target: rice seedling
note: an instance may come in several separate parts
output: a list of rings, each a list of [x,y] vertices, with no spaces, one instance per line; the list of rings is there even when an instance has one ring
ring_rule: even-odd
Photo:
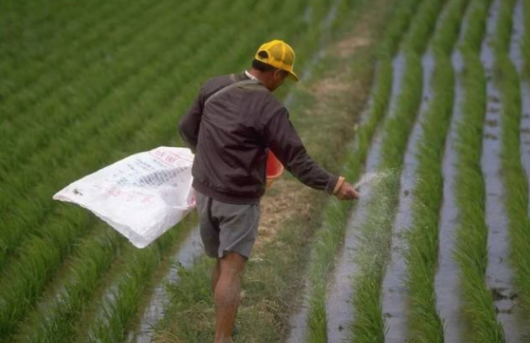
[[[432,49],[435,61],[432,83],[433,96],[429,101],[422,124],[422,133],[417,149],[417,159],[418,165],[414,177],[416,183],[412,191],[411,216],[411,226],[406,236],[408,249],[404,253],[407,264],[407,282],[409,298],[409,339],[413,342],[444,342],[443,326],[436,309],[435,299],[434,280],[436,269],[438,248],[438,229],[443,191],[442,166],[444,147],[453,108],[454,94],[454,75],[450,55],[458,37],[463,14],[469,1],[449,1],[432,41]]]
[[[465,68],[462,78],[464,93],[462,105],[463,116],[456,129],[456,148],[459,164],[459,168],[456,180],[456,197],[458,206],[461,213],[457,231],[457,249],[455,256],[460,268],[463,305],[463,313],[466,328],[465,339],[474,342],[499,342],[503,340],[502,328],[497,321],[491,294],[485,284],[485,272],[487,264],[487,237],[488,231],[485,220],[485,186],[481,166],[483,126],[486,106],[486,81],[484,68],[479,57],[482,38],[485,32],[485,25],[488,14],[488,9],[491,2],[475,1],[472,5],[470,16],[462,48],[464,58]]]
[[[526,321],[530,313],[530,264],[526,257],[530,248],[530,220],[528,214],[528,183],[527,176],[521,162],[521,140],[520,135],[522,114],[521,83],[520,77],[508,53],[513,24],[512,17],[515,1],[505,1],[502,5],[495,47],[496,59],[496,81],[501,92],[501,99],[503,112],[501,124],[502,128],[501,151],[501,160],[505,190],[505,206],[508,219],[508,226],[511,250],[510,257],[515,272],[514,281],[517,291],[519,305],[526,313]],[[515,315],[519,315],[521,311],[514,310]]]

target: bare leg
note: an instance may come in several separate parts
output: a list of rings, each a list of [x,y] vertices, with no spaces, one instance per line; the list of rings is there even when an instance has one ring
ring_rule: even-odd
[[[231,336],[235,319],[239,305],[241,285],[241,278],[246,261],[244,257],[239,254],[234,252],[230,252],[224,258],[220,260],[220,273],[215,290],[214,296],[216,315],[216,332],[215,343],[232,343]]]
[[[216,263],[213,269],[211,279],[211,285],[212,293],[215,294],[215,289],[219,279],[220,273],[220,259],[218,259],[217,258]]]

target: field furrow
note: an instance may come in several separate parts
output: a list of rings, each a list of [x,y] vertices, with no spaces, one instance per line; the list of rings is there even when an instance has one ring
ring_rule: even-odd
[[[452,66],[455,72],[454,101],[450,126],[445,146],[446,146],[442,167],[443,179],[443,200],[440,217],[439,232],[438,266],[434,281],[436,300],[436,309],[443,323],[444,331],[444,340],[448,342],[462,342],[462,329],[461,300],[459,289],[458,265],[453,257],[456,249],[456,224],[459,215],[459,211],[456,201],[456,177],[458,170],[458,165],[456,145],[456,131],[458,123],[462,120],[463,114],[462,110],[463,94],[462,74],[464,70],[464,59],[460,50],[456,48],[451,54]],[[469,6],[462,23],[457,45],[462,45],[473,8],[473,0],[471,5]]]
[[[483,153],[481,163],[485,180],[486,192],[486,222],[488,226],[488,263],[486,271],[486,284],[492,293],[497,314],[497,318],[503,328],[506,342],[519,342],[521,333],[515,313],[516,304],[515,299],[514,271],[510,262],[510,234],[508,213],[509,209],[505,200],[508,195],[505,181],[503,183],[502,170],[506,168],[503,164],[503,145],[505,141],[512,132],[505,132],[503,125],[504,120],[514,121],[519,116],[516,103],[507,104],[506,100],[514,101],[510,96],[512,91],[509,83],[512,66],[507,59],[507,52],[510,41],[512,26],[511,18],[515,1],[511,0],[504,1],[494,1],[490,11],[490,18],[487,25],[486,38],[482,45],[481,57],[487,77],[487,92],[486,113],[484,125]],[[500,69],[504,69],[504,75],[499,75]]]
[[[385,342],[401,342],[407,335],[407,323],[406,316],[408,288],[405,284],[406,264],[404,257],[404,252],[406,248],[406,236],[411,223],[411,215],[412,206],[411,191],[415,183],[417,163],[416,156],[418,154],[417,145],[422,133],[422,125],[429,100],[432,96],[431,80],[434,66],[434,56],[430,50],[422,58],[423,77],[422,102],[417,120],[413,127],[404,158],[404,165],[400,180],[400,196],[398,209],[394,221],[390,256],[382,286],[382,310],[385,317],[387,330],[385,334]]]

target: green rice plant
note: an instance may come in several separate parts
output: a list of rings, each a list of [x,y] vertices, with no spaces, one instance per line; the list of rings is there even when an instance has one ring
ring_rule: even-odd
[[[507,54],[499,54],[497,61],[497,75],[500,88],[503,112],[502,119],[502,145],[501,156],[505,193],[505,201],[510,237],[511,255],[511,263],[514,267],[515,277],[514,283],[517,289],[518,301],[526,312],[528,319],[530,314],[530,263],[527,258],[530,247],[530,220],[528,216],[528,182],[526,174],[521,162],[520,124],[522,116],[520,79],[517,71]]]
[[[29,241],[21,247],[20,256],[6,270],[0,284],[2,301],[5,305],[0,313],[0,337],[9,336],[15,328],[18,319],[25,314],[30,305],[43,289],[47,282],[53,275],[54,269],[70,251],[73,242],[87,232],[89,215],[59,206],[57,217],[41,228],[40,237],[31,237]],[[161,88],[154,86],[149,91],[152,96],[151,100],[135,107],[135,113],[147,113],[153,115],[154,109],[160,108],[160,100],[169,101],[174,88]],[[113,137],[116,142],[120,141],[122,137],[140,124],[130,120],[124,120],[116,123],[112,130],[122,134]],[[106,151],[105,147],[110,141],[98,141],[99,146],[91,146],[96,151]],[[199,54],[197,61],[206,61],[210,59],[209,50]],[[35,244],[44,246],[49,245],[48,251],[54,251],[54,254],[47,255],[42,249],[33,249]],[[47,267],[43,270],[40,264],[33,264],[34,260],[42,261]],[[90,163],[80,160],[80,170]],[[215,43],[223,45],[223,39]],[[142,120],[142,116],[136,116],[138,121]],[[93,160],[94,156],[86,155]],[[214,49],[219,48],[213,44]],[[115,158],[119,154],[114,154]],[[59,259],[54,258],[59,255]]]
[[[497,321],[492,296],[485,283],[485,272],[487,264],[487,240],[488,230],[485,220],[485,186],[480,163],[482,148],[483,124],[486,106],[486,84],[485,75],[481,60],[475,52],[464,51],[465,70],[463,76],[464,96],[462,106],[463,117],[456,129],[456,147],[459,164],[459,168],[455,185],[457,203],[461,213],[457,231],[457,249],[454,255],[460,268],[463,305],[463,311],[466,327],[466,340],[472,342],[503,342],[503,333],[501,325]]]
[[[330,275],[334,267],[335,257],[343,238],[348,213],[351,209],[351,204],[331,200],[324,211],[324,218],[322,228],[316,234],[315,245],[312,251],[308,269],[309,284],[310,289],[308,318],[309,334],[308,338],[310,342],[327,342],[327,323],[325,306],[326,298],[327,277],[322,275]],[[371,101],[366,121],[362,123],[356,133],[355,148],[346,158],[346,163],[341,173],[349,180],[355,180],[360,177],[361,167],[366,160],[370,143],[377,127],[381,121],[386,111],[392,88],[392,59],[383,57],[377,67]],[[391,44],[395,44],[393,38],[397,37],[397,30],[406,30],[407,17],[411,14],[406,10],[413,4],[405,2],[398,7],[398,12],[393,17],[391,23],[392,28],[385,31],[384,46],[379,53],[383,56],[392,49]]]
[[[417,0],[410,0],[402,2],[403,5],[397,7],[393,16],[386,29],[380,45],[378,54],[380,58],[392,59],[392,57],[396,54],[404,34],[406,33],[413,18],[415,13],[415,10],[421,1]]]
[[[129,324],[136,314],[143,293],[149,285],[149,281],[166,252],[177,243],[182,240],[183,235],[195,226],[196,219],[192,220],[187,220],[168,232],[150,246],[142,250],[132,249],[124,258],[125,264],[121,269],[118,275],[114,275],[116,284],[110,288],[99,308],[99,313],[94,320],[87,338],[87,342],[116,342],[124,340]],[[63,326],[72,328],[73,321],[69,323],[64,321],[59,321]],[[69,332],[70,336],[60,336],[66,341],[76,332]]]
[[[3,29],[0,35],[0,40],[6,44],[0,52],[0,73],[10,76],[0,80],[0,93],[5,100],[33,83],[39,78],[43,76],[51,65],[57,66],[62,58],[60,51],[65,43],[77,39],[84,33],[109,28],[103,24],[127,14],[122,12],[118,13],[123,3],[119,1],[113,2],[96,1],[78,6],[63,6],[58,3],[50,4],[39,11],[32,11],[25,8],[27,5],[7,1],[2,3],[3,7],[0,19]],[[38,49],[23,49],[22,41],[38,45]],[[16,68],[19,62],[15,56],[24,58],[25,68]],[[22,35],[22,27],[32,30],[32,35]],[[58,34],[56,28],[61,25],[65,25],[68,29]],[[93,26],[93,17],[99,18],[101,25]],[[88,12],[94,16],[79,15],[80,12]],[[45,10],[49,10],[46,15],[40,16]],[[72,50],[79,46],[71,45]],[[47,42],[43,46],[42,42]]]
[[[175,134],[174,129],[168,123],[169,121],[174,122],[175,118],[171,111],[164,111],[164,116],[160,116],[154,121],[150,121],[145,130],[139,135],[140,139],[138,142],[139,145],[157,142],[160,138],[160,132],[162,131],[166,132],[165,137],[169,134]],[[161,92],[161,90],[174,89],[165,85],[158,90],[158,83],[152,91],[158,96],[154,99],[160,99],[167,98],[163,100],[166,101],[171,100],[167,92]],[[198,62],[203,61],[207,61],[211,56],[211,51],[203,50],[196,56]],[[154,108],[160,108],[160,105],[155,105],[148,102],[141,105],[138,111],[142,111],[151,108],[148,111],[152,113]],[[235,49],[240,51],[245,41],[241,40]],[[213,50],[218,49],[218,44],[223,44],[222,40],[211,47]],[[125,151],[119,151],[118,153],[114,152],[113,156],[128,153]],[[191,91],[188,91],[184,97],[190,99],[191,99]],[[212,72],[208,69],[206,69],[200,74],[206,76],[206,72]],[[128,309],[134,303],[132,302],[127,305]],[[116,135],[116,139],[120,139],[122,135]],[[171,81],[171,85],[175,83],[175,79]],[[240,56],[248,55],[239,53]],[[180,105],[182,112],[184,109]],[[177,81],[181,82],[184,80],[176,80]],[[63,243],[62,246],[63,246],[68,243]],[[240,61],[241,57],[237,59]],[[64,240],[65,242],[69,240]]]
[[[97,286],[103,273],[108,269],[116,256],[119,248],[124,240],[119,238],[117,233],[106,228],[104,224],[100,224],[96,229],[99,234],[81,243],[79,253],[73,260],[68,268],[69,277],[64,286],[60,290],[60,294],[38,308],[31,315],[26,324],[22,325],[17,342],[61,342],[74,341],[75,322],[90,296]]]
[[[444,53],[436,53],[432,84],[434,95],[430,102],[422,124],[423,131],[418,146],[417,158],[418,166],[415,175],[416,183],[412,191],[411,213],[412,223],[406,236],[408,248],[405,253],[405,258],[407,262],[407,283],[409,291],[409,312],[408,316],[409,330],[409,341],[414,342],[444,342],[443,326],[436,309],[435,298],[434,281],[436,270],[438,248],[438,228],[443,192],[443,178],[441,174],[445,140],[449,125],[453,107],[454,95],[454,75],[450,58]]]
[[[523,3],[524,17],[524,23],[525,29],[523,37],[523,42],[521,47],[523,55],[524,63],[524,70],[523,74],[526,79],[530,79],[530,3],[527,1]]]
[[[529,198],[527,176],[521,161],[521,143],[520,132],[522,115],[521,82],[520,77],[509,55],[509,49],[513,23],[512,16],[515,0],[509,0],[502,3],[495,48],[496,59],[495,72],[495,80],[501,92],[502,113],[501,120],[502,133],[501,144],[501,158],[503,181],[505,189],[505,206],[508,219],[508,227],[510,238],[510,255],[515,274],[514,281],[517,291],[519,303],[526,313],[526,321],[530,316],[530,263],[527,258],[530,247],[530,219],[528,215]]]
[[[442,22],[437,29],[432,40],[432,46],[434,50],[447,56],[449,56],[452,52],[462,29],[463,18],[467,8],[471,1],[472,0],[453,0],[448,3],[445,10],[445,14]]]
[[[422,125],[422,135],[418,144],[417,157],[418,165],[415,176],[416,183],[412,191],[411,216],[412,220],[410,229],[407,233],[407,249],[405,253],[407,264],[407,284],[409,291],[409,341],[414,342],[444,342],[443,326],[436,309],[434,284],[438,255],[438,231],[443,193],[442,165],[446,135],[448,131],[454,102],[454,74],[450,55],[458,37],[460,26],[468,1],[455,0],[448,3],[442,20],[432,40],[432,45],[435,61],[432,83],[433,96],[428,105]]]
[[[478,55],[480,53],[481,49],[482,40],[485,34],[487,18],[488,18],[488,10],[492,0],[480,1],[476,0],[472,2],[468,21],[462,45],[462,49],[466,50],[469,53],[474,53]]]
[[[417,54],[421,55],[425,50],[429,42],[429,39],[436,27],[438,17],[446,1],[444,0],[432,0],[422,2],[418,10],[418,13],[412,22],[410,30],[404,41],[404,48],[412,51]]]
[[[96,147],[110,143],[112,133],[121,135],[113,137],[118,143],[127,132],[120,132],[120,122],[116,119],[124,115],[129,108],[134,105],[138,94],[145,90],[144,83],[157,78],[159,72],[170,66],[176,70],[182,66],[173,62],[176,55],[187,56],[191,53],[192,49],[186,50],[185,54],[177,45],[163,54],[158,54],[156,68],[147,66],[138,73],[127,85],[128,87],[115,92],[93,112],[90,120],[77,126],[62,138],[55,141],[50,148],[33,158],[32,162],[24,172],[14,177],[10,177],[11,182],[14,186],[12,193],[7,187],[3,200],[6,206],[15,209],[25,209],[22,214],[15,212],[0,212],[3,220],[0,226],[0,265],[14,251],[33,230],[42,225],[44,221],[58,204],[51,201],[51,197],[57,190],[68,182],[82,176],[88,168],[96,169],[102,165],[101,160],[111,161],[108,157],[108,149]],[[146,113],[153,115],[154,110],[159,106],[155,105],[151,109],[147,106],[136,107],[134,111],[139,114],[127,120],[127,124],[134,131],[145,122]],[[44,165],[49,165],[50,156],[59,156],[57,161],[58,167],[67,162],[74,167],[64,171],[56,172],[54,179],[42,184],[49,174],[48,168],[38,168]],[[172,90],[177,92],[192,76],[192,69],[185,73],[181,73],[180,78],[181,83]],[[31,192],[31,198],[22,197],[18,196],[21,191]],[[78,163],[85,156],[93,160],[91,163]],[[84,133],[95,137],[92,139],[86,139]],[[164,90],[166,94],[173,94],[169,88]],[[36,189],[29,188],[40,181]],[[161,48],[165,45],[163,40],[157,48]],[[201,36],[194,36],[197,40],[201,43]],[[107,137],[107,140],[101,140],[100,137]],[[75,158],[68,158],[73,154]],[[63,149],[68,149],[66,154]],[[109,117],[108,113],[114,114]],[[145,109],[144,113],[139,111]],[[41,230],[37,233],[46,231]]]
[[[4,104],[0,112],[2,116],[11,117],[11,126],[9,130],[0,129],[8,141],[20,134],[19,130],[26,129],[25,125],[36,126],[31,120],[31,116],[36,108],[43,108],[38,104],[47,98],[54,98],[55,92],[66,89],[74,79],[89,72],[97,65],[101,65],[102,56],[112,52],[112,49],[120,49],[123,44],[132,39],[145,22],[139,19],[140,15],[148,16],[152,12],[160,11],[157,7],[147,2],[133,6],[114,14],[119,8],[110,7],[112,13],[104,13],[102,18],[98,17],[99,11],[82,16],[81,22],[85,31],[77,32],[75,25],[73,29],[76,36],[70,37],[70,41],[77,40],[75,44],[67,44],[63,41],[50,53],[43,57],[44,61],[39,61],[33,70],[31,61],[22,68],[12,68],[6,74],[6,79],[12,83],[21,83],[20,91],[13,90],[11,94],[6,94]],[[20,57],[24,50],[16,49],[13,54]],[[50,66],[58,66],[53,74],[48,73]],[[93,26],[94,18],[98,18],[99,25]],[[109,39],[102,41],[101,36],[107,34]],[[71,90],[67,94],[71,97],[77,94]],[[80,68],[80,62],[84,63],[84,68]],[[56,114],[51,112],[48,117],[52,117]],[[84,25],[90,25],[91,30]],[[75,64],[70,61],[80,61]],[[79,53],[82,46],[82,54]],[[106,9],[106,5],[101,8]],[[17,113],[16,117],[12,113]],[[23,79],[17,82],[19,78]]]
[[[394,115],[386,120],[384,127],[384,134],[381,146],[381,157],[377,171],[386,171],[393,170],[390,177],[384,178],[381,182],[374,186],[367,208],[366,221],[360,228],[360,236],[361,244],[355,255],[355,260],[359,268],[359,273],[354,276],[354,294],[353,301],[355,316],[351,331],[355,333],[355,342],[384,342],[385,325],[381,311],[380,296],[385,267],[390,251],[390,239],[394,216],[399,197],[399,177],[403,160],[403,153],[421,101],[422,75],[421,59],[413,53],[407,53],[405,70],[402,91],[398,96]]]

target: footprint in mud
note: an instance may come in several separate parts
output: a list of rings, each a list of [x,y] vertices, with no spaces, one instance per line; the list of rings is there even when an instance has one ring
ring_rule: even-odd
[[[530,134],[530,128],[522,128],[521,127],[520,132],[526,134]]]
[[[492,102],[493,103],[500,103],[500,98],[497,96],[492,95],[488,97],[488,100]]]
[[[487,126],[492,127],[497,127],[499,123],[498,120],[494,119],[489,119],[491,120],[486,120],[485,122]]]
[[[497,114],[501,112],[501,109],[497,107],[492,107],[488,108],[488,113],[493,114]]]
[[[487,133],[484,135],[485,139],[497,140],[498,138],[499,137],[493,134]]]

